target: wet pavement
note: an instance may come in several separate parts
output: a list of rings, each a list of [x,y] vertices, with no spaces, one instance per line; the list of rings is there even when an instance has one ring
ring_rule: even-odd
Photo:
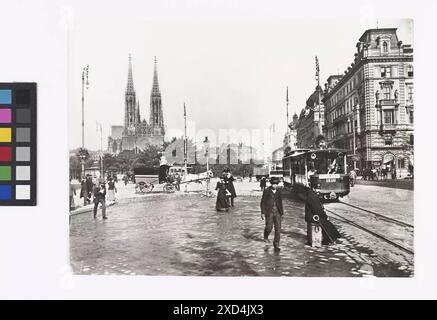
[[[72,217],[70,228],[70,241],[71,263],[75,274],[175,275],[196,276],[337,276],[345,277],[374,276],[407,277],[413,274],[412,262],[387,259],[382,252],[376,252],[358,240],[353,230],[332,219],[344,236],[337,244],[320,248],[313,248],[306,245],[306,224],[304,220],[303,203],[287,197],[283,200],[285,212],[283,219],[281,238],[281,251],[277,253],[273,252],[272,244],[266,245],[263,240],[264,221],[261,220],[259,206],[260,194],[240,196],[236,199],[236,206],[228,212],[215,212],[215,198],[202,197],[198,194],[174,193],[176,194],[158,194],[141,198],[126,199],[107,210],[109,220],[103,221],[100,217],[94,221],[91,214],[83,214]]]

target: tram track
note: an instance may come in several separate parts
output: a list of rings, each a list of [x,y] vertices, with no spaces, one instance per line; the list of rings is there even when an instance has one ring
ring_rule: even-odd
[[[414,251],[412,249],[405,246],[389,239],[383,235],[374,231],[373,231],[366,227],[349,219],[348,219],[341,215],[331,210],[325,208],[325,211],[335,216],[333,218],[337,220],[348,224],[368,233],[375,237],[380,239],[393,246],[399,249],[412,255],[414,255]]]
[[[326,208],[326,206],[324,206],[325,211],[330,214],[330,217],[340,222],[348,224],[377,238],[395,247],[400,250],[412,255],[414,255],[414,250],[397,242],[389,239],[385,236],[377,232],[370,229],[362,224],[351,220],[338,213]],[[388,217],[384,215],[373,212],[369,210],[365,209],[352,205],[349,207],[353,207],[359,210],[360,209],[365,212],[368,212],[388,222],[405,227],[414,229],[414,226],[399,220]],[[304,209],[305,206],[301,207],[294,205],[290,206],[299,209]],[[343,204],[350,205],[343,202],[339,202]]]
[[[406,227],[415,229],[414,228],[414,226],[410,224],[400,220],[395,219],[379,213],[366,209],[362,208],[358,206],[341,201],[338,201],[339,204],[342,204],[371,214],[375,216],[388,222],[390,222]]]

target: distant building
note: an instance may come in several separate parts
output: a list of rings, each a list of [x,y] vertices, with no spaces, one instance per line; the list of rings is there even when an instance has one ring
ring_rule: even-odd
[[[288,153],[290,151],[297,149],[297,144],[298,146],[297,139],[297,125],[299,117],[296,113],[293,115],[293,119],[291,123],[289,123],[289,130],[285,133],[283,143],[283,147],[284,153]]]
[[[272,170],[278,170],[282,169],[282,160],[284,156],[284,149],[285,148],[282,147],[278,148],[272,152]]]
[[[360,168],[366,168],[386,166],[391,169],[396,168],[398,175],[405,176],[408,170],[408,165],[412,162],[414,134],[413,129],[414,118],[413,79],[413,50],[411,45],[405,45],[398,39],[395,28],[367,29],[356,44],[357,50],[354,61],[347,69],[343,75],[337,75],[329,77],[325,86],[324,99],[326,122],[324,130],[328,146],[348,149],[350,157],[350,166],[355,160],[355,165]],[[355,153],[353,146],[355,140]]]
[[[300,115],[297,120],[292,126],[296,131],[296,147],[300,149],[305,148],[312,148],[316,147],[316,141],[319,136],[323,135],[324,115],[324,106],[322,102],[324,92],[318,84],[314,91],[307,100],[305,108],[302,109]]]
[[[129,56],[128,80],[125,92],[125,101],[124,126],[111,126],[111,136],[108,137],[108,152],[116,154],[124,150],[132,150],[139,151],[149,145],[154,145],[161,146],[164,141],[165,131],[161,97],[161,93],[159,88],[156,58],[155,61],[153,83],[150,99],[150,115],[148,124],[145,119],[141,120],[139,101],[137,99],[133,80],[131,56]]]

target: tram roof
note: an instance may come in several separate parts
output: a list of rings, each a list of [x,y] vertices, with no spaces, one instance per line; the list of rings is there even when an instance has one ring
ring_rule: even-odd
[[[346,149],[332,148],[328,148],[324,149],[300,149],[294,150],[290,153],[285,156],[284,157],[284,158],[301,156],[301,155],[315,153],[324,153],[341,152],[345,154],[346,155],[347,154],[347,150]]]

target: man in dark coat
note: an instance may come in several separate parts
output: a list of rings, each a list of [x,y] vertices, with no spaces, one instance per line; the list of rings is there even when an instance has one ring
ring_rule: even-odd
[[[89,174],[86,179],[86,202],[89,203],[91,202],[91,199],[94,186],[94,185],[91,174],[90,176]]]
[[[96,185],[94,189],[94,211],[93,209],[94,218],[96,218],[97,214],[97,212],[98,204],[101,203],[102,211],[102,217],[105,221],[107,219],[106,212],[106,189],[105,182],[103,181],[99,181]]]
[[[228,190],[230,194],[230,206],[234,207],[234,198],[236,198],[237,197],[235,188],[233,182],[235,179],[231,173],[229,169],[225,169],[224,174],[225,174],[225,178],[226,190]]]
[[[271,186],[264,190],[263,195],[261,201],[261,218],[264,220],[265,217],[264,241],[269,243],[268,237],[274,227],[275,230],[273,243],[275,252],[280,250],[279,246],[280,238],[281,223],[283,212],[283,207],[282,198],[280,190],[278,190],[279,180],[278,178],[273,178],[270,180]]]
[[[260,185],[261,191],[264,191],[266,188],[266,182],[267,182],[265,177],[262,177],[260,180]]]
[[[307,187],[307,194],[305,206],[305,220],[307,223],[308,229],[308,236],[309,238],[310,223],[319,223],[322,228],[322,244],[330,244],[335,242],[338,238],[342,238],[340,234],[332,223],[328,219],[323,206],[320,199],[315,191]]]

